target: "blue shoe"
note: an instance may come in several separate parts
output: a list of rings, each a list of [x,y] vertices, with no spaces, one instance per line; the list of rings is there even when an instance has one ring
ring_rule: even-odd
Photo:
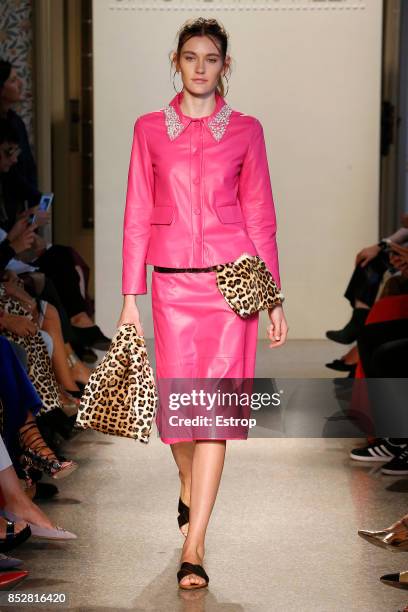
[[[7,570],[19,567],[23,564],[23,561],[19,559],[15,558],[9,557],[1,553],[0,554],[0,571]]]

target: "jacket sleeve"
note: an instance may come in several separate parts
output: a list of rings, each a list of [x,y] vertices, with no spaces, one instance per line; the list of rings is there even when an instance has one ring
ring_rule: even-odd
[[[248,149],[241,168],[239,183],[239,198],[247,228],[248,234],[254,245],[260,258],[264,261],[266,266],[271,273],[279,288],[281,288],[276,233],[277,225],[268,164],[263,128],[259,120],[255,118],[255,123]]]
[[[0,273],[5,269],[10,260],[15,257],[16,253],[10,244],[7,238],[0,243]]]
[[[146,273],[146,258],[151,228],[150,221],[154,199],[154,177],[150,154],[145,135],[139,117],[135,123],[129,168],[123,232],[122,267],[122,294],[147,294]]]

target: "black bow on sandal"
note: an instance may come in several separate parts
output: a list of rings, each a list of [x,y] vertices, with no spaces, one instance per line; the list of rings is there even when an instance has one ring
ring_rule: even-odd
[[[179,529],[181,530],[181,529],[185,524],[189,523],[189,507],[182,501],[180,496],[178,506],[178,510],[179,514],[177,518],[178,522]]]
[[[182,562],[180,569],[177,573],[177,577],[180,589],[184,589],[189,590],[207,587],[209,582],[209,578],[207,574],[202,566],[198,564],[194,564],[187,562]],[[181,580],[185,577],[192,574],[194,574],[204,579],[207,582],[203,584],[192,584],[184,585],[180,584]]]

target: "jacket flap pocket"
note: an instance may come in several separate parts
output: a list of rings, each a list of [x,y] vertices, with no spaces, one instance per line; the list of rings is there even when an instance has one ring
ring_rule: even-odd
[[[174,206],[170,205],[164,206],[155,206],[153,209],[151,219],[151,224],[169,224],[172,222],[174,214]]]
[[[239,222],[243,220],[242,210],[238,204],[231,203],[227,203],[223,204],[216,205],[216,211],[219,218],[222,223],[230,223]]]

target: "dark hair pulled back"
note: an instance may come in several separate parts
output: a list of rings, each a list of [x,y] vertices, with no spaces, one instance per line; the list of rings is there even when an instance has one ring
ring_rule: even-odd
[[[216,19],[199,17],[187,20],[180,28],[177,35],[178,39],[176,53],[176,59],[180,58],[181,49],[187,40],[194,36],[206,36],[212,39],[214,43],[220,51],[223,63],[227,55],[228,45],[228,41],[229,35],[225,29]],[[225,96],[225,89],[221,74],[217,86],[217,91],[221,96]],[[230,65],[227,70],[230,72]]]

